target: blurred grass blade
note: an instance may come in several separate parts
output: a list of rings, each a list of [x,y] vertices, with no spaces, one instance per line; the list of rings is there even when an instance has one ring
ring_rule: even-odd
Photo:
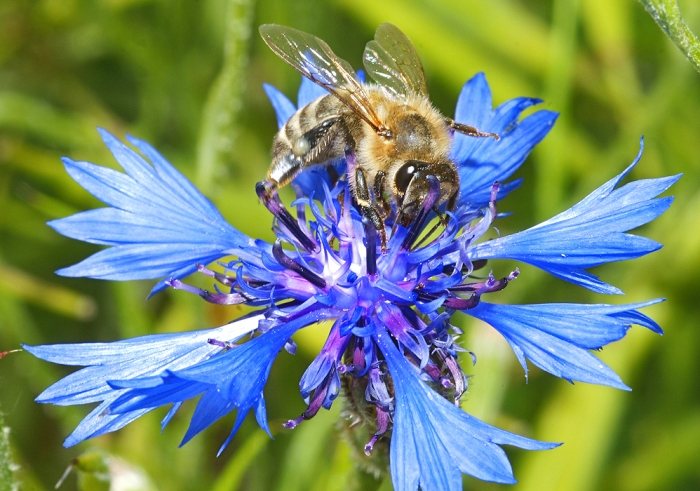
[[[554,0],[552,8],[552,27],[550,35],[550,63],[546,79],[545,100],[556,110],[563,113],[553,130],[537,150],[540,158],[537,162],[537,203],[536,214],[538,220],[544,220],[554,215],[561,207],[565,191],[563,186],[567,172],[566,153],[560,150],[566,147],[568,136],[567,110],[571,105],[571,98],[573,90],[574,61],[577,53],[577,27],[579,15],[579,0]]]
[[[27,301],[63,315],[80,320],[89,320],[96,314],[97,308],[95,301],[89,297],[59,286],[51,285],[16,268],[0,263],[0,293]]]
[[[234,151],[237,114],[241,108],[247,62],[248,44],[251,33],[251,26],[254,0],[229,0],[227,8],[223,68],[212,87],[205,105],[202,123],[199,136],[197,162],[197,182],[199,189],[206,193],[211,192],[212,183],[225,164],[230,163]]]
[[[235,491],[238,489],[242,479],[250,466],[266,446],[270,439],[268,435],[262,431],[255,431],[237,451],[233,457],[229,461],[221,474],[212,487],[212,491]]]
[[[391,477],[388,477],[384,479],[384,480],[378,491],[392,491],[393,489]]]
[[[335,427],[335,423],[339,417],[338,404],[334,404],[330,411],[322,410],[310,421],[306,421],[293,430],[292,437],[284,462],[282,471],[276,487],[277,491],[299,491],[309,489],[319,476],[319,471],[327,466],[328,446],[330,437]]]
[[[521,73],[513,70],[512,63],[506,63],[490,54],[490,50],[477,50],[473,48],[473,42],[465,32],[464,26],[457,23],[446,28],[446,19],[459,19],[450,8],[439,9],[439,3],[429,4],[415,0],[404,1],[388,0],[381,2],[370,0],[334,0],[338,5],[372,30],[389,19],[403,30],[415,45],[422,60],[429,60],[424,64],[430,78],[431,72],[447,81],[454,87],[460,87],[477,72],[482,71],[486,73],[496,100],[522,93],[530,95],[536,93],[532,82]],[[524,25],[530,19],[525,16],[520,20]],[[351,60],[353,64],[359,64],[359,59]]]
[[[664,32],[676,45],[681,51],[691,62],[698,71],[700,71],[700,40],[690,29],[683,19],[678,5],[677,0],[640,0],[651,16]]]
[[[16,92],[2,91],[0,95],[0,129],[13,131],[23,134],[32,135],[50,144],[71,148],[81,146],[94,135],[94,126],[85,119],[62,113],[44,101]]]
[[[12,464],[10,451],[9,434],[10,429],[5,426],[3,417],[0,411],[0,491],[11,491],[16,488],[12,473]]]

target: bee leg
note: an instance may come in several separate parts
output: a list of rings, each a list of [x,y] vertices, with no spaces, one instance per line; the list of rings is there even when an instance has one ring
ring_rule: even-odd
[[[386,175],[385,171],[378,171],[375,176],[373,189],[374,193],[374,201],[378,212],[383,219],[389,215],[391,211],[391,207],[385,198],[383,192]]]
[[[364,171],[360,167],[355,170],[355,196],[361,211],[362,215],[368,219],[380,235],[382,252],[383,254],[387,252],[386,242],[387,244],[386,232],[384,222],[380,214],[372,203],[369,189]]]
[[[445,226],[447,225],[447,217],[441,213],[437,206],[433,206],[433,210],[436,214],[439,220],[439,224]]]
[[[455,210],[457,205],[458,192],[454,192],[451,196],[446,206],[446,211],[450,211],[451,212]]]
[[[446,118],[447,123],[449,127],[458,132],[469,136],[478,137],[491,137],[496,141],[500,140],[500,136],[494,133],[484,132],[475,127],[469,125],[458,123],[450,118]]]

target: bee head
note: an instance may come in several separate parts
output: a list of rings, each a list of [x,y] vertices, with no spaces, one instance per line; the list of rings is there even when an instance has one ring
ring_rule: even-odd
[[[430,190],[430,182],[427,176],[433,176],[437,178],[440,184],[439,194],[434,206],[438,206],[456,196],[459,186],[459,176],[453,163],[448,161],[435,163],[431,163],[414,160],[409,160],[397,170],[394,179],[394,184],[397,195],[400,199],[399,208],[399,220],[404,227],[413,221],[421,208]]]

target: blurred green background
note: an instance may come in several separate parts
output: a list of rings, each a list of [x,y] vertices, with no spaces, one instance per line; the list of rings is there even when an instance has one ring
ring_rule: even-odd
[[[151,142],[210,197],[232,224],[249,235],[270,239],[270,216],[256,200],[253,185],[265,175],[276,120],[260,84],[271,82],[295,100],[300,76],[272,54],[256,34],[259,23],[281,23],[316,34],[359,69],[363,48],[380,22],[394,22],[413,40],[423,61],[433,101],[446,114],[451,115],[462,84],[476,72],[485,71],[497,104],[521,94],[545,99],[542,107],[562,112],[556,126],[518,173],[526,183],[499,207],[516,213],[498,224],[502,233],[516,232],[567,208],[627,166],[637,152],[640,134],[646,137],[646,151],[633,179],[686,173],[671,192],[678,198],[668,213],[639,232],[666,244],[661,251],[639,260],[600,268],[596,272],[628,294],[613,298],[593,294],[529,268],[494,301],[527,303],[560,301],[621,303],[666,296],[667,302],[644,310],[667,330],[663,338],[638,327],[599,354],[634,389],[632,393],[583,384],[573,385],[532,368],[528,383],[505,341],[490,329],[458,315],[453,318],[467,329],[462,343],[478,355],[477,366],[463,365],[472,380],[462,408],[490,423],[535,438],[566,442],[557,450],[535,453],[508,450],[519,482],[512,490],[700,490],[700,305],[696,281],[700,276],[700,77],[635,0],[330,0],[205,0],[1,0],[0,5],[0,351],[28,344],[116,340],[148,333],[181,331],[217,326],[241,315],[242,309],[211,306],[184,292],[166,291],[146,301],[152,282],[114,283],[54,276],[53,270],[77,262],[99,248],[57,235],[44,222],[101,205],[63,172],[61,155],[115,167],[94,128],[101,125],[122,138],[127,132]],[[344,490],[351,463],[349,449],[334,430],[338,407],[291,431],[280,426],[306,408],[298,394],[298,380],[324,340],[324,326],[300,333],[298,355],[281,354],[266,389],[273,442],[249,420],[221,458],[214,458],[233,421],[229,416],[178,450],[193,405],[184,408],[160,436],[159,423],[166,410],[157,410],[120,431],[65,449],[60,444],[90,408],[41,406],[32,401],[40,391],[71,370],[33,359],[28,353],[13,353],[0,361],[0,409],[7,425],[15,476],[25,489],[51,490],[72,459],[87,452],[104,451],[117,484],[141,479],[140,489],[181,490]],[[689,26],[700,31],[700,4],[680,2]],[[492,490],[500,487],[465,477],[465,489]],[[60,489],[78,490],[76,475],[69,475]],[[78,466],[95,474],[85,457]],[[82,479],[82,489],[100,489]]]

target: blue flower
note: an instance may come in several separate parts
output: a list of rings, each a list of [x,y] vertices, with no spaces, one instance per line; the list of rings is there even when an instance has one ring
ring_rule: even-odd
[[[638,161],[569,210],[537,226],[517,234],[479,242],[497,217],[497,201],[520,183],[503,184],[550,129],[557,114],[540,110],[521,120],[519,113],[539,100],[516,98],[492,110],[490,92],[482,74],[465,84],[457,106],[456,121],[502,134],[499,142],[456,135],[451,154],[460,171],[462,186],[457,210],[446,214],[445,224],[422,239],[439,192],[439,181],[428,178],[431,188],[416,219],[406,229],[398,224],[387,230],[387,251],[382,254],[375,228],[364,222],[342,180],[333,180],[323,168],[303,173],[296,183],[298,216],[294,217],[264,182],[257,186],[258,197],[274,216],[275,243],[253,240],[226,223],[216,209],[151,147],[133,138],[128,139],[152,164],[104,131],[103,139],[128,175],[65,159],[69,173],[110,207],[51,222],[56,230],[71,237],[112,247],[58,273],[116,280],[147,278],[160,280],[154,291],[168,285],[218,304],[247,304],[259,308],[252,314],[220,328],[190,333],[148,336],[114,343],[25,347],[37,357],[56,363],[85,367],[48,388],[37,401],[61,405],[100,403],[65,442],[66,446],[117,429],[156,407],[171,405],[163,426],[186,400],[200,397],[183,443],[235,409],[237,415],[227,444],[251,409],[261,427],[267,430],[264,389],[272,363],[282,349],[294,353],[294,333],[321,320],[334,320],[325,345],[300,379],[300,394],[309,407],[285,425],[290,429],[335,403],[345,377],[364,388],[365,400],[348,410],[376,415],[365,453],[370,454],[379,439],[390,438],[391,475],[396,490],[461,490],[461,473],[500,483],[516,482],[501,444],[533,450],[549,449],[557,445],[521,437],[485,424],[458,408],[461,395],[467,390],[467,378],[457,361],[459,329],[449,322],[457,310],[487,322],[506,338],[527,374],[527,360],[558,377],[626,389],[622,380],[590,351],[622,338],[634,323],[661,334],[661,328],[638,310],[660,300],[624,305],[546,304],[534,305],[498,305],[481,300],[507,287],[520,274],[517,269],[503,278],[476,279],[471,273],[487,259],[516,259],[538,267],[558,277],[603,293],[620,293],[585,270],[593,266],[641,256],[659,248],[657,243],[625,233],[659,216],[671,204],[671,198],[656,198],[680,176],[618,184]],[[280,93],[266,85],[281,126],[297,108]],[[196,270],[217,282],[215,291],[205,291],[182,282],[182,278]],[[306,81],[300,90],[299,103],[303,106],[324,92]],[[219,273],[205,266],[226,256],[234,256]],[[354,155],[350,154],[336,166],[354,165]]]

